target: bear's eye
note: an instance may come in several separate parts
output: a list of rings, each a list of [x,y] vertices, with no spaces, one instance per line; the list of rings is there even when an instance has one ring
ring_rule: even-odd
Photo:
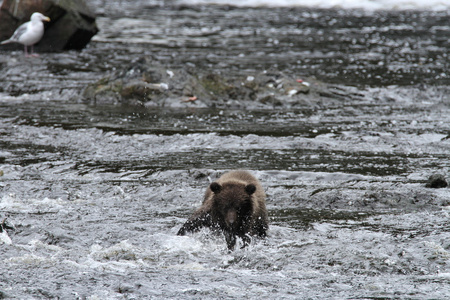
[[[252,203],[250,199],[247,200],[246,199],[239,209],[242,214],[244,214],[251,213],[252,209]]]

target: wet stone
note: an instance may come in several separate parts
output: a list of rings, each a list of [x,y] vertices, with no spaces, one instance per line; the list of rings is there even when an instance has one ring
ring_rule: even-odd
[[[431,188],[444,188],[448,186],[447,180],[446,179],[444,175],[440,174],[434,174],[430,176],[427,183],[426,182],[426,187]]]

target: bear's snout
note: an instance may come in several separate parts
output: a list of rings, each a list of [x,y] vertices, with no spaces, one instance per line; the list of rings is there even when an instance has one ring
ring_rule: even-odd
[[[237,218],[237,214],[236,210],[232,209],[229,209],[226,215],[226,222],[229,227],[232,227],[235,222],[236,222]]]

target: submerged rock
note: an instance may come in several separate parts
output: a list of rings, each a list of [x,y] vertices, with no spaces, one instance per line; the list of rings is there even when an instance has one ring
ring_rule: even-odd
[[[93,36],[98,32],[94,13],[91,11],[83,0],[65,0],[61,1],[49,0],[36,1],[32,0],[23,0],[19,2],[11,0],[4,0],[0,9],[0,40],[7,40],[19,25],[29,20],[30,16],[33,12],[40,12],[52,19],[50,23],[46,25],[43,38],[36,46],[37,51],[58,51],[74,49],[79,50],[85,47]],[[1,47],[2,50],[6,49],[11,50],[21,49],[24,47],[19,44],[9,44]]]
[[[448,184],[446,180],[444,175],[440,174],[434,174],[430,176],[427,182],[426,187],[431,188],[444,188],[448,186]]]

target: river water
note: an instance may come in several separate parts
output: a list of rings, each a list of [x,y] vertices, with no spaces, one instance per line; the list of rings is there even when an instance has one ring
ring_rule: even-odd
[[[236,8],[229,6],[198,6],[168,1],[97,1],[91,2],[99,16],[100,32],[83,52],[45,53],[34,59],[24,58],[21,52],[0,52],[0,217],[8,227],[0,237],[0,298],[35,299],[265,299],[447,299],[450,295],[450,190],[425,188],[428,177],[436,172],[448,176],[450,168],[450,102],[448,53],[450,32],[448,11],[373,11],[277,7]],[[195,68],[200,72],[215,72],[229,76],[248,76],[269,70],[326,84],[333,93],[305,95],[300,104],[275,107],[206,108],[188,104],[149,108],[91,103],[81,96],[86,85],[137,62],[144,56],[170,69]],[[254,240],[249,247],[228,253],[224,239],[205,230],[190,236],[178,237],[176,232],[201,201],[208,184],[228,169],[250,169],[261,181],[267,193],[270,222],[269,236],[265,241]]]

